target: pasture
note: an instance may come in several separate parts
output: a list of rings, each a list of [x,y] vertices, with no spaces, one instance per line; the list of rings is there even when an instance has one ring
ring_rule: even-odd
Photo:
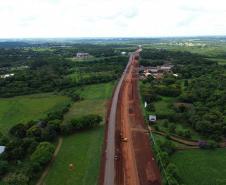
[[[57,107],[66,102],[69,102],[70,100],[68,97],[64,96],[54,95],[50,93],[44,93],[42,94],[38,94],[22,96],[15,97],[9,98],[0,98],[0,128],[1,132],[5,133],[10,127],[18,123],[25,123],[31,120],[36,120],[45,117],[48,112],[55,107]]]

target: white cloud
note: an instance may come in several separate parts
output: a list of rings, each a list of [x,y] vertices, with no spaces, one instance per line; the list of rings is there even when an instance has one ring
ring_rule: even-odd
[[[0,21],[1,25],[0,32],[0,38],[31,37],[106,37],[111,36],[115,37],[146,36],[203,35],[221,35],[226,34],[226,1],[220,0],[167,0],[19,0],[0,0]]]

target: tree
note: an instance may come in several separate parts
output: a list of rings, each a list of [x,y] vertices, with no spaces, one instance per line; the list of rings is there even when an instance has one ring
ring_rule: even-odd
[[[154,104],[150,103],[149,103],[146,108],[148,111],[152,112],[156,111],[155,110]]]
[[[170,134],[171,133],[175,133],[176,129],[176,128],[175,124],[170,124],[169,129]]]
[[[166,120],[164,120],[163,125],[165,128],[168,128],[169,124],[169,122],[166,118]]]
[[[27,176],[21,173],[11,173],[13,174],[9,174],[6,179],[7,184],[10,185],[28,185],[29,179]]]
[[[0,175],[3,175],[8,172],[8,168],[9,166],[7,161],[0,160]]]
[[[90,114],[92,115],[88,115],[76,118],[72,120],[71,119],[71,123],[74,129],[77,130],[91,128],[93,128],[99,125],[102,120],[102,117],[98,115],[96,115]]]
[[[214,141],[209,141],[208,144],[210,149],[216,149],[218,147],[218,143]]]
[[[180,179],[180,178],[178,174],[178,171],[176,165],[175,165],[171,163],[167,166],[166,171],[166,172],[176,179],[178,182]]]
[[[184,82],[184,86],[187,87],[188,87],[188,82],[187,78]]]
[[[32,154],[30,158],[32,162],[39,164],[42,166],[47,163],[47,162],[51,160],[54,150],[55,146],[48,142],[41,142],[37,147],[35,151]]]
[[[26,128],[24,124],[19,123],[19,124],[13,126],[9,131],[10,134],[16,137],[22,138],[26,136]]]
[[[33,126],[27,130],[27,136],[32,137],[39,139],[41,138],[42,131],[40,127],[36,125]]]
[[[160,149],[161,147],[161,150],[167,153],[169,154],[167,155],[171,155],[176,151],[176,147],[175,146],[171,141],[166,139],[167,140],[163,140],[165,141],[159,143]]]
[[[191,138],[191,131],[189,130],[185,130],[183,134],[184,137],[187,138]]]

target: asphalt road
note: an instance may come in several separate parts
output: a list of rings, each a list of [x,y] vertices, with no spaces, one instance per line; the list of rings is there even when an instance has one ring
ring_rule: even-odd
[[[123,80],[125,79],[126,73],[129,67],[133,60],[133,58],[136,53],[141,51],[141,49],[138,50],[130,55],[129,61],[118,83],[113,96],[112,101],[110,115],[109,113],[108,131],[106,143],[106,155],[105,153],[106,159],[105,163],[104,178],[104,185],[114,185],[115,183],[115,138],[116,118],[117,106],[119,94],[122,84]]]

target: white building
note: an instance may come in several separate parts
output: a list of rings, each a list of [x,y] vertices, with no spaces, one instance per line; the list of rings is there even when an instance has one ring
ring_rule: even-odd
[[[0,146],[0,154],[2,154],[5,150],[6,147],[4,146]]]
[[[78,52],[76,55],[77,58],[84,58],[89,57],[89,53],[84,53]]]
[[[8,78],[14,76],[14,74],[12,73],[10,74],[5,74],[0,76],[0,78],[5,78],[3,79]]]
[[[155,122],[157,120],[156,115],[149,115],[149,121],[151,122]]]

